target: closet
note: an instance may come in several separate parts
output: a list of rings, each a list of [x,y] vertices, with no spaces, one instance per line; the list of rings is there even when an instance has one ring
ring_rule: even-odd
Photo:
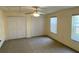
[[[35,36],[39,36],[44,35],[44,17],[42,16],[38,17],[34,17],[28,16],[27,17],[23,16],[9,16],[8,19],[8,28],[7,39],[14,39],[23,38]]]
[[[12,16],[8,17],[8,39],[11,39],[22,38],[26,37],[26,20],[24,16]]]
[[[32,17],[32,36],[39,36],[44,35],[44,17],[42,16],[38,17]]]

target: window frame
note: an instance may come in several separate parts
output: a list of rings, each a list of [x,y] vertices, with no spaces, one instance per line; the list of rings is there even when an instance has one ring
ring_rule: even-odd
[[[72,24],[73,22],[72,17],[75,16],[79,15],[79,14],[72,14],[71,19],[71,39],[72,41],[77,42],[79,43],[79,41],[76,41],[76,40],[72,38],[72,30],[73,32],[72,28]]]
[[[56,16],[51,16],[50,19],[49,23],[50,21],[50,32],[54,34],[57,34],[58,32],[58,17]],[[51,18],[52,18],[55,17],[57,18],[56,27],[56,32],[52,32],[51,29]]]

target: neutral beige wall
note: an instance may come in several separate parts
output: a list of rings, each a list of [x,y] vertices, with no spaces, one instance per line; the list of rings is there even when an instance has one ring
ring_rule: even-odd
[[[5,27],[5,17],[4,13],[0,10],[0,38],[1,42],[0,43],[0,47],[1,47],[6,38],[6,34]]]
[[[27,38],[33,37],[32,36],[32,17],[30,15],[26,15],[26,19],[27,19],[26,23],[26,27],[27,33],[26,31]]]
[[[1,37],[5,38],[5,20],[3,12],[0,10],[0,39]]]
[[[74,8],[62,10],[54,13],[49,14],[45,16],[46,21],[45,24],[46,24],[45,27],[46,31],[45,29],[45,34],[57,40],[70,47],[78,51],[79,51],[79,43],[74,41],[72,41],[71,36],[71,23],[72,17],[71,19],[73,13],[74,14],[79,14],[79,7],[74,7]],[[58,29],[57,28],[58,33],[56,34],[50,32],[50,17],[52,17],[53,16],[57,16],[58,20],[58,24],[57,27]]]

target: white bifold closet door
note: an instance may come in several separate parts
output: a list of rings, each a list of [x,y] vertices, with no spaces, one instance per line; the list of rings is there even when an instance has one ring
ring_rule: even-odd
[[[25,17],[20,16],[22,17],[18,16],[14,16],[12,17],[8,17],[8,39],[13,39],[26,37],[26,24]]]
[[[37,36],[44,35],[44,17],[42,16],[38,17],[32,17],[32,36]]]

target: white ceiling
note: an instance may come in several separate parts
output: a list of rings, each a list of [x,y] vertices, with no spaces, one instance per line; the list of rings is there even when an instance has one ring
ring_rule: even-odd
[[[30,6],[0,6],[0,9],[4,11],[5,12],[24,12],[28,13],[33,11],[32,7]],[[40,11],[46,14],[51,13],[52,11],[52,13],[57,11],[69,8],[73,8],[75,6],[40,6]]]

